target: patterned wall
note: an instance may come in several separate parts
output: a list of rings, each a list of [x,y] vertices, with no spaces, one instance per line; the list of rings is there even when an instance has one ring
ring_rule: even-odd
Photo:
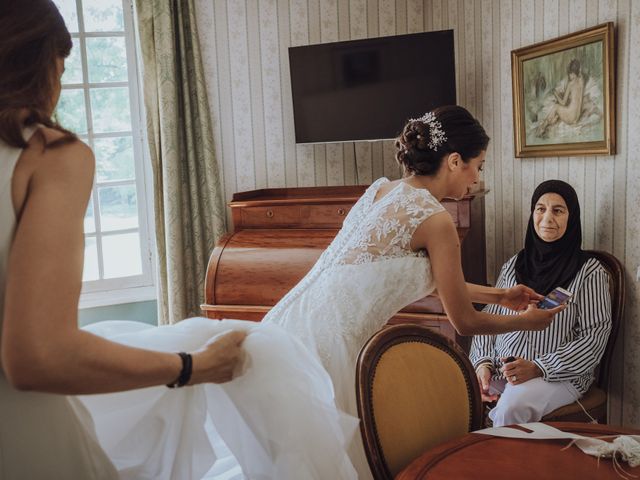
[[[610,421],[640,427],[640,285],[635,276],[640,264],[640,134],[640,10],[640,2],[628,0],[197,0],[198,20],[214,126],[217,154],[222,167],[225,196],[228,201],[233,192],[258,188],[368,183],[381,176],[398,177],[391,141],[314,145],[295,145],[287,50],[289,46],[453,28],[455,32],[458,101],[479,118],[492,138],[484,178],[491,192],[486,198],[487,264],[492,278],[502,262],[522,246],[527,217],[528,202],[535,186],[544,179],[557,178],[571,182],[578,192],[583,209],[584,247],[608,250],[624,261],[627,269],[628,293],[626,322],[618,342],[614,366]],[[531,159],[516,159],[513,154],[513,139],[510,50],[595,25],[608,21],[615,22],[618,38],[617,91],[618,155]]]

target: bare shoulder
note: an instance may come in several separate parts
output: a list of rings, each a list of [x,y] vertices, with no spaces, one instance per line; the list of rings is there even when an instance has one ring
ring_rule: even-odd
[[[43,138],[47,145],[54,145],[46,149],[47,153],[60,154],[68,154],[79,155],[93,158],[92,152],[88,145],[79,139],[75,139],[69,142],[62,143],[57,145],[54,144],[65,137],[64,133],[53,128],[43,127],[39,128],[40,135],[34,135],[30,142],[30,146],[33,141],[38,146],[43,147]]]
[[[64,137],[63,133],[55,129],[43,127],[40,131],[41,135],[35,134],[29,142],[30,155],[37,157],[33,175],[42,176],[52,180],[58,178],[73,182],[79,181],[83,183],[88,180],[92,181],[95,165],[95,159],[92,151],[85,143],[78,139],[56,145],[55,142],[60,140]]]
[[[430,216],[421,223],[418,229],[427,232],[434,232],[444,233],[453,231],[454,233],[456,232],[455,225],[451,216],[447,210],[442,210]]]
[[[420,249],[432,247],[437,243],[442,242],[452,244],[459,244],[459,241],[455,225],[450,214],[445,209],[430,216],[419,225],[416,230],[412,239],[412,248],[416,249]]]

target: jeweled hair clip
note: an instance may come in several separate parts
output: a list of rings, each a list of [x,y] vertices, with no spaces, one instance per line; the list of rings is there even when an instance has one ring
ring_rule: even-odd
[[[436,119],[435,115],[431,112],[426,112],[422,117],[415,119],[410,119],[411,122],[419,121],[428,125],[430,130],[430,139],[428,146],[432,151],[437,151],[439,146],[448,140],[444,132],[441,122]]]

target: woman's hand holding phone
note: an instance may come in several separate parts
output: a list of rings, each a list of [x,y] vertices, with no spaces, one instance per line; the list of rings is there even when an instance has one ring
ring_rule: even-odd
[[[550,325],[555,315],[565,309],[567,305],[561,305],[551,309],[539,309],[535,304],[530,304],[525,312],[520,315],[522,322],[521,324],[522,330],[534,330],[536,331],[543,330]]]
[[[550,309],[565,304],[569,301],[573,294],[570,292],[560,287],[556,287],[543,298],[538,304],[538,308],[543,309]]]
[[[544,297],[536,292],[531,288],[523,284],[519,284],[505,290],[499,301],[500,305],[515,311],[520,311],[525,310],[530,303],[542,301]]]

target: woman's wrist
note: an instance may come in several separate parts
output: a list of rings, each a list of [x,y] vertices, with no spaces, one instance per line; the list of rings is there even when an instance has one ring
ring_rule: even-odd
[[[181,360],[181,369],[179,375],[171,382],[166,384],[167,387],[172,388],[177,388],[182,387],[186,385],[190,382],[192,375],[192,366],[193,368],[192,358],[191,354],[184,352],[179,352],[177,354]]]
[[[543,377],[544,379],[544,372],[540,366],[537,361],[533,360],[532,359],[531,363],[533,366],[533,367],[536,377]]]
[[[477,373],[483,368],[487,368],[490,372],[493,372],[493,363],[489,360],[485,360],[481,362],[475,367],[476,374]]]
[[[467,282],[467,289],[472,301],[476,303],[493,304],[499,304],[505,296],[506,289],[474,284]]]
[[[168,360],[168,368],[169,372],[166,379],[163,383],[167,385],[175,381],[179,377],[183,367],[183,362],[180,356],[174,353],[166,353]]]

